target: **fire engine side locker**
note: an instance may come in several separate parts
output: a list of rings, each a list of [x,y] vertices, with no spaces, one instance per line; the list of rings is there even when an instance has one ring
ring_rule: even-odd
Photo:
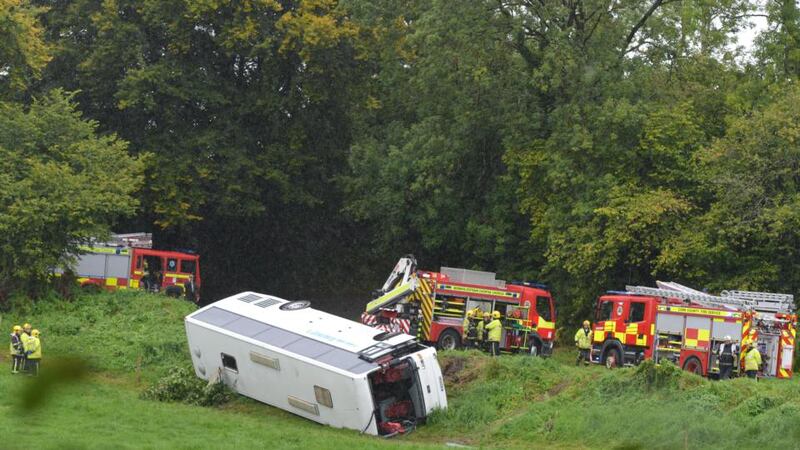
[[[741,340],[742,330],[742,321],[727,321],[723,318],[716,318],[661,312],[669,307],[660,306],[656,322],[656,335],[682,335],[680,358],[676,362],[681,368],[688,358],[693,356],[698,358],[703,366],[703,374],[719,372],[716,358],[716,347],[723,341],[725,336],[731,336],[737,343]],[[654,352],[654,356],[657,362],[668,350],[658,349],[662,345],[657,345]]]
[[[129,278],[129,269],[131,262],[131,255],[129,249],[102,248],[103,252],[97,252],[84,254],[79,256],[76,264],[75,271],[76,275],[80,278],[96,278],[105,279],[105,286],[116,287],[127,287]]]

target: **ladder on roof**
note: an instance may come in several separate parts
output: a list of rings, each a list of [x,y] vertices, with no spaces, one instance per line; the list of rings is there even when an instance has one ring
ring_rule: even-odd
[[[724,291],[718,297],[672,282],[665,282],[657,281],[658,288],[639,286],[626,286],[627,292],[671,298],[676,298],[693,301],[708,306],[720,306],[731,308],[751,309],[763,313],[795,312],[793,295],[762,292],[730,290]]]
[[[723,297],[731,297],[745,299],[754,302],[754,309],[761,312],[771,312],[775,313],[788,312],[794,312],[795,308],[794,299],[793,295],[789,294],[784,294],[764,292],[729,290],[720,292]]]
[[[716,307],[721,306],[734,309],[739,308],[749,309],[753,307],[751,301],[735,298],[715,296],[696,291],[692,292],[686,292],[677,290],[639,286],[629,286],[625,289],[631,293],[669,298],[674,298],[694,301],[705,306],[711,306]]]

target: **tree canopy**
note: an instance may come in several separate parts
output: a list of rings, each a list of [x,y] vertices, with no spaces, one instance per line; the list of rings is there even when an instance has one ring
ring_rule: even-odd
[[[423,267],[454,266],[496,271],[505,279],[534,279],[552,284],[563,319],[576,322],[589,315],[594,298],[602,291],[669,278],[701,288],[797,291],[797,140],[800,61],[800,11],[793,0],[646,0],[623,2],[608,0],[481,0],[468,2],[403,0],[248,0],[244,1],[0,0],[0,59],[0,79],[8,107],[27,117],[54,97],[68,99],[59,113],[73,118],[80,111],[94,138],[131,156],[126,161],[144,171],[143,183],[132,172],[124,193],[119,182],[104,186],[114,195],[134,195],[126,207],[107,212],[94,224],[155,231],[159,246],[194,247],[203,255],[205,285],[213,294],[256,289],[292,296],[365,298],[401,255],[414,252]],[[756,15],[768,22],[750,49],[741,47],[735,39]],[[49,94],[58,88],[73,94]]]

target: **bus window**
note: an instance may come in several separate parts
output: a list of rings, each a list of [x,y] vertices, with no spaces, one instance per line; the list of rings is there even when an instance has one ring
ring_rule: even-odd
[[[597,311],[596,321],[602,321],[611,320],[612,316],[613,307],[614,301],[603,301]]]
[[[540,318],[544,319],[545,321],[552,322],[552,312],[550,302],[550,298],[542,296],[537,296],[536,301],[536,311]]]
[[[194,274],[195,272],[195,261],[193,260],[182,260],[181,263],[181,268],[180,272],[185,273]]]

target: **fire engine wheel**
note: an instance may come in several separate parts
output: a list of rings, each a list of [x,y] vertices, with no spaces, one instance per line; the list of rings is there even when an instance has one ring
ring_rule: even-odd
[[[80,286],[84,293],[85,292],[90,294],[94,294],[102,292],[101,291],[101,289],[99,285],[92,283],[87,283]]]
[[[165,294],[170,297],[175,298],[179,298],[183,293],[183,289],[179,286],[171,285],[173,286],[168,286],[165,290]]]
[[[618,348],[611,348],[606,350],[604,354],[603,360],[606,367],[610,369],[617,368],[622,366],[622,356]]]
[[[699,359],[695,357],[691,357],[686,359],[683,365],[683,370],[692,373],[699,375],[702,375],[702,365]]]
[[[534,341],[531,346],[529,352],[529,356],[541,356],[542,343],[538,340],[534,340]]]
[[[456,330],[452,329],[447,329],[441,333],[437,342],[437,348],[444,350],[454,350],[460,347],[460,335]]]

